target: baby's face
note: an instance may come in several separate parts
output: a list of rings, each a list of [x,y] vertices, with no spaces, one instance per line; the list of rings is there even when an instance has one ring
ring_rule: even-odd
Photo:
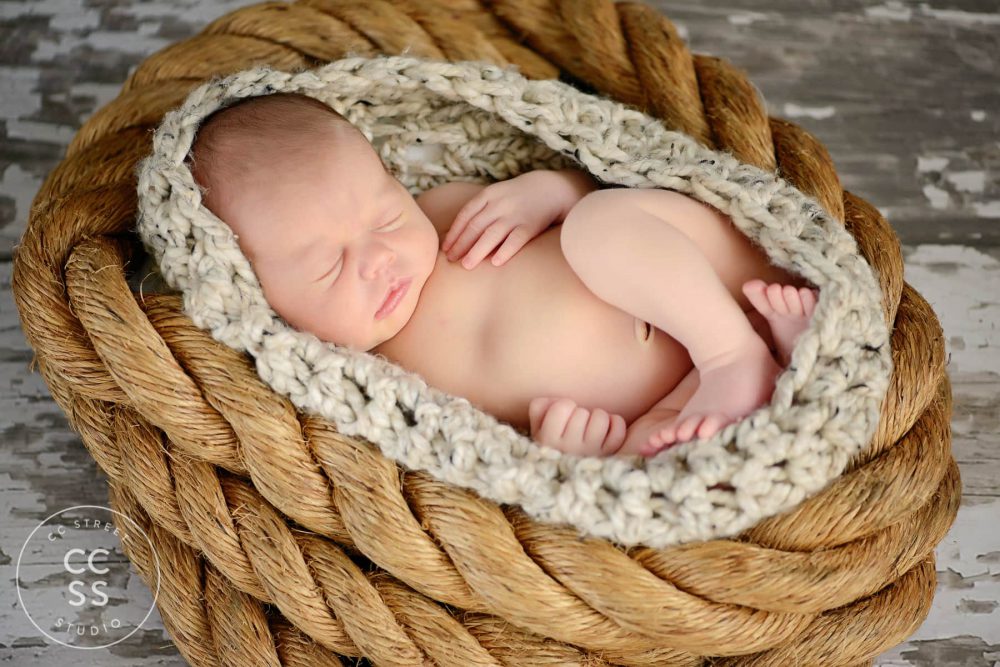
[[[269,305],[292,326],[327,341],[365,352],[393,337],[406,325],[415,309],[423,287],[435,265],[439,248],[438,232],[403,185],[385,170],[371,145],[359,136],[347,151],[343,142],[335,146],[319,143],[307,158],[290,161],[277,158],[224,199],[223,212],[216,211],[233,229],[260,282]]]

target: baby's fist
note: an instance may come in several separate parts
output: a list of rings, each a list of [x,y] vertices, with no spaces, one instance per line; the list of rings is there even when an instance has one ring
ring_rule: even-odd
[[[584,456],[608,456],[614,454],[625,441],[626,425],[623,416],[610,414],[602,409],[590,410],[577,405],[571,398],[538,397],[529,402],[529,416],[531,437],[538,443],[553,447],[569,454]]]

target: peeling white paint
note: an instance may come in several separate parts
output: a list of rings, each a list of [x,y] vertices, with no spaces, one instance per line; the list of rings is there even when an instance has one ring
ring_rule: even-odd
[[[64,9],[54,14],[50,22],[50,27],[61,31],[74,31],[92,29],[99,27],[101,18],[99,11],[85,6],[78,0],[73,1],[73,8],[70,12]]]
[[[912,15],[912,9],[903,5],[903,3],[896,0],[891,0],[883,5],[878,5],[865,8],[864,12],[866,16],[874,18],[880,18],[899,21],[909,21]]]
[[[946,334],[946,351],[949,356],[948,372],[994,372],[1000,379],[1000,296],[1000,261],[976,248],[956,245],[925,244],[917,246],[904,254],[904,279],[920,292],[938,315]],[[948,336],[961,336],[965,348],[951,347]]]
[[[829,118],[835,115],[836,111],[835,107],[831,106],[815,107],[809,107],[796,104],[797,103],[788,102],[783,105],[783,111],[784,115],[790,118],[805,117],[810,117],[816,119],[824,119]]]
[[[950,201],[949,193],[933,184],[925,184],[922,189],[923,192],[934,209],[945,209],[949,207]]]
[[[985,185],[985,172],[982,170],[971,170],[967,171],[960,171],[950,172],[944,175],[947,180],[955,185],[956,189],[967,192],[983,192]]]
[[[35,58],[49,60],[61,55],[72,55],[75,50],[84,49],[95,51],[105,50],[117,53],[134,54],[144,56],[168,46],[172,40],[139,34],[133,31],[93,31],[88,34],[78,35],[65,34],[56,42],[43,39],[39,40]]]
[[[755,22],[769,20],[773,22],[774,18],[767,14],[759,12],[749,11],[745,11],[729,15],[727,18],[728,22],[733,25],[749,25]]]
[[[0,118],[7,120],[7,127],[9,136],[18,136],[11,133],[11,126],[16,124],[15,120],[38,111],[41,106],[41,97],[37,90],[38,84],[38,75],[36,70],[22,67],[0,67]]]
[[[0,192],[7,193],[13,196],[15,207],[15,220],[19,228],[25,228],[31,203],[42,184],[42,178],[22,169],[20,165],[15,163],[8,166],[0,175]]]
[[[980,202],[973,202],[971,205],[977,216],[985,218],[1000,218],[1000,200],[990,200],[992,201]]]
[[[1000,552],[1000,531],[984,529],[988,526],[996,526],[1000,515],[1000,498],[991,502],[974,505],[962,505],[949,533],[936,549],[938,580],[937,590],[928,618],[909,640],[934,639],[954,635],[956,628],[961,627],[963,635],[970,635],[980,638],[989,644],[1000,644],[1000,609],[995,608],[987,612],[976,612],[970,601],[987,602],[1000,600],[1000,563],[979,557],[988,554]]]
[[[921,156],[917,155],[917,173],[936,172],[942,171],[949,163],[950,159],[942,156]]]
[[[203,25],[231,11],[244,7],[248,4],[247,0],[214,0],[207,2],[200,0],[152,0],[134,4],[129,7],[129,14],[136,17],[142,17],[157,18],[182,16],[185,21],[193,25]]]
[[[9,127],[11,136],[43,143],[50,143],[62,146],[68,145],[76,133],[76,127],[72,125],[59,125],[49,122],[41,122],[21,120],[11,123]]]
[[[38,91],[37,72],[26,68],[12,67],[0,67],[0,118],[7,119],[7,135],[12,138],[67,145],[77,131],[75,127],[33,120],[25,120],[41,110],[41,97]]]
[[[987,25],[1000,25],[1000,14],[995,11],[992,13],[981,13],[950,9],[936,9],[925,3],[921,3],[920,8],[922,14],[938,20],[966,25],[984,24]]]
[[[13,18],[30,14],[45,16],[75,15],[85,11],[82,4],[81,0],[30,0],[22,2],[9,1],[0,2],[0,19]]]

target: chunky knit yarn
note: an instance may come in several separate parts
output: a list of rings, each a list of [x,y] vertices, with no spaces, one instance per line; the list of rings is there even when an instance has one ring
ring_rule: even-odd
[[[154,152],[139,165],[139,233],[168,285],[182,293],[185,314],[223,343],[253,356],[259,376],[301,410],[329,418],[343,435],[365,437],[393,460],[503,504],[517,504],[538,520],[575,525],[579,532],[629,545],[663,546],[736,534],[762,519],[789,509],[839,475],[873,435],[891,372],[889,334],[880,308],[881,292],[853,237],[822,207],[780,177],[703,146],[625,104],[591,95],[556,80],[528,80],[515,69],[484,62],[448,62],[404,56],[347,57],[316,69],[292,73],[258,67],[208,82],[192,92],[181,107],[167,114],[154,136]],[[411,195],[451,180],[495,181],[532,169],[585,168],[605,184],[676,189],[729,215],[740,230],[766,251],[774,264],[801,275],[821,289],[812,323],[797,341],[790,366],[778,378],[771,402],[706,440],[683,443],[653,457],[577,457],[541,446],[461,398],[439,390],[382,357],[345,348],[293,329],[273,311],[230,229],[205,208],[185,159],[201,120],[237,98],[296,91],[326,102],[361,130]],[[435,146],[440,158],[430,162],[410,159],[412,146]]]

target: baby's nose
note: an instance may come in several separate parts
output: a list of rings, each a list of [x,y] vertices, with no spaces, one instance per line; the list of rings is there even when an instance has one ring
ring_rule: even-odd
[[[395,259],[395,252],[389,247],[382,243],[375,243],[370,249],[365,266],[365,275],[369,278],[374,278],[385,272],[391,266]]]

